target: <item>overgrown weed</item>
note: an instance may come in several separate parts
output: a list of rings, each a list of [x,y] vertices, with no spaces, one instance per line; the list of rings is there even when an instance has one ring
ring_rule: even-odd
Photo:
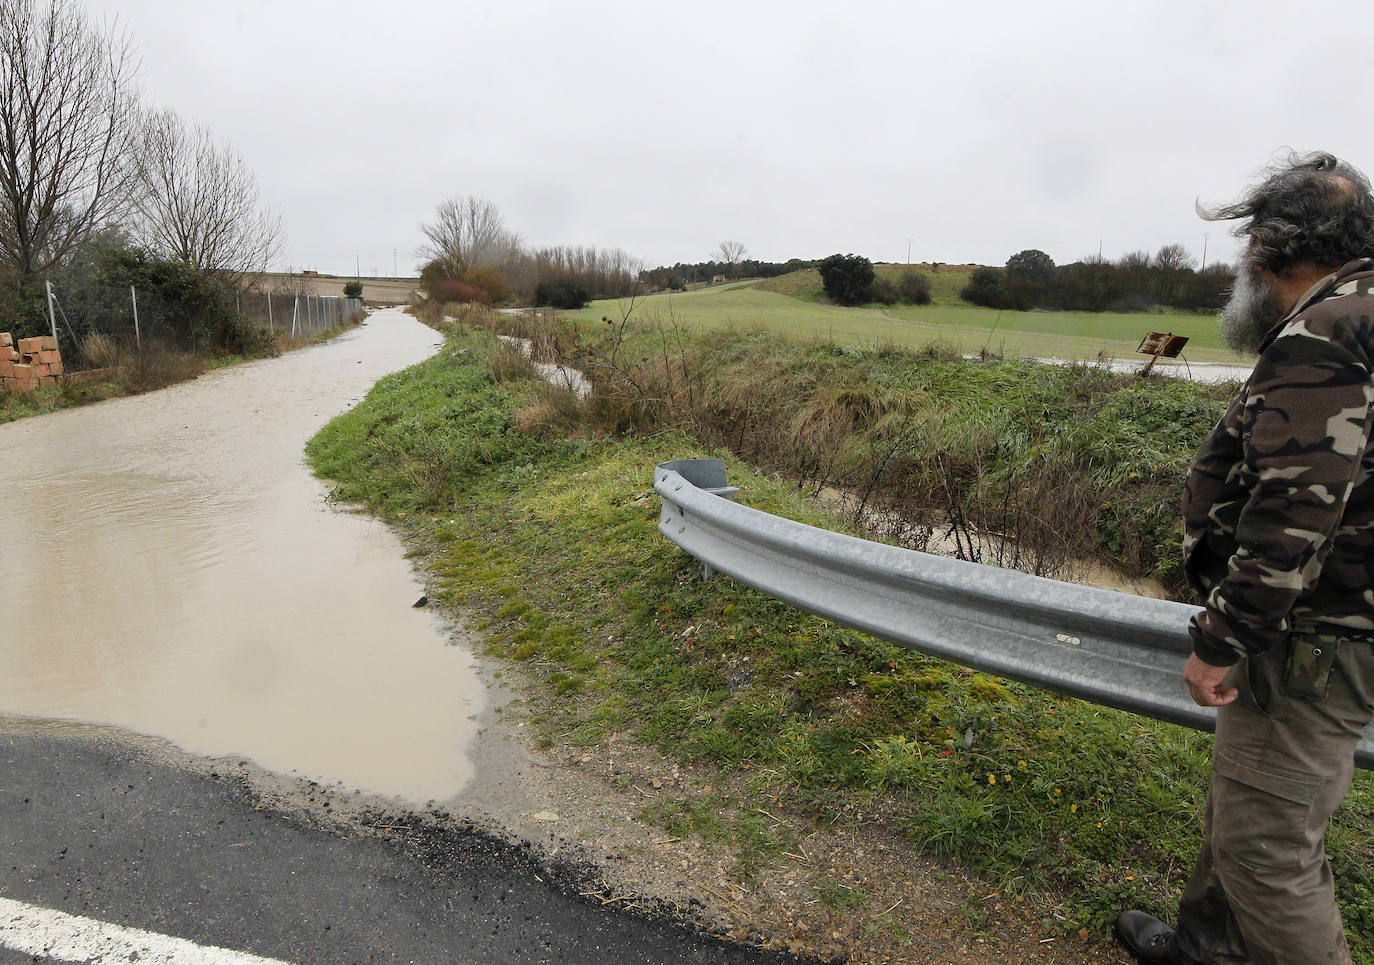
[[[875,351],[740,331],[688,334],[669,314],[634,318],[632,304],[620,318],[604,318],[603,331],[581,335],[549,313],[507,316],[476,307],[458,310],[468,322],[498,332],[511,326],[546,349],[541,361],[582,368],[594,387],[586,399],[540,397],[517,422],[542,435],[590,437],[682,432],[796,479],[802,487],[837,501],[852,523],[918,550],[940,545],[961,558],[1052,576],[1070,576],[1079,562],[1106,559],[1130,577],[1158,577],[1172,593],[1186,593],[1173,547],[1179,530],[1175,501],[1192,447],[1219,415],[1223,396],[1213,388],[1171,380],[1146,380],[1113,372],[1104,364],[1046,365],[989,356],[968,361],[944,345],[913,352],[887,346]]]

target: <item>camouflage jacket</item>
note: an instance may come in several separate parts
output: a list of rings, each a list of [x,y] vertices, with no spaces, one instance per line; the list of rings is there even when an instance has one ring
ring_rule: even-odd
[[[1264,340],[1256,367],[1192,462],[1184,492],[1185,564],[1188,578],[1207,603],[1189,625],[1195,653],[1210,665],[1230,665],[1244,655],[1262,652],[1286,640],[1293,629],[1319,625],[1326,632],[1374,630],[1374,454],[1368,453],[1374,398],[1374,258],[1353,261],[1312,287]]]

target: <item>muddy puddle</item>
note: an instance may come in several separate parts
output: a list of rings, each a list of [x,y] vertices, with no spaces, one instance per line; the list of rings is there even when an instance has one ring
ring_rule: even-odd
[[[244,756],[271,770],[417,801],[448,798],[462,790],[473,774],[467,750],[485,699],[471,652],[450,643],[450,631],[428,612],[411,606],[423,592],[397,536],[382,523],[326,504],[326,487],[305,468],[301,447],[328,419],[359,401],[379,377],[422,360],[437,350],[441,338],[400,311],[387,311],[327,345],[220,371],[168,390],[0,426],[0,713],[99,722],[166,738],[196,754]]]

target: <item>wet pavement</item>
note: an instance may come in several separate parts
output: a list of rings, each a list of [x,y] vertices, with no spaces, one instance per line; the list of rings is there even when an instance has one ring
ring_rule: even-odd
[[[396,310],[374,313],[364,325],[327,343],[275,359],[226,368],[162,391],[0,425],[0,669],[0,714],[100,722],[164,738],[195,754],[244,756],[271,770],[416,801],[448,798],[462,790],[474,772],[467,750],[486,699],[470,651],[451,643],[449,628],[412,604],[423,592],[398,538],[384,523],[327,504],[328,486],[313,478],[303,461],[302,446],[325,422],[361,399],[378,378],[431,356],[443,342],[435,332]]]
[[[654,913],[632,914],[596,895],[586,867],[542,861],[527,847],[500,839],[441,812],[357,810],[345,821],[333,818],[343,808],[299,810],[262,796],[241,765],[230,761],[197,763],[151,740],[132,739],[94,727],[65,728],[0,720],[0,965],[73,958],[27,951],[50,946],[52,931],[6,920],[6,905],[20,904],[30,918],[54,912],[90,920],[80,961],[196,962],[241,965],[252,955],[291,965],[486,965],[490,963],[624,963],[628,965],[779,965],[800,959],[707,937]],[[111,950],[108,932],[98,922],[152,933],[132,952]],[[201,946],[169,955],[152,954],[169,939]]]

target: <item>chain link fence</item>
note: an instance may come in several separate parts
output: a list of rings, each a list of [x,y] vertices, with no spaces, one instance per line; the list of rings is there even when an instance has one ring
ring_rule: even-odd
[[[91,335],[101,335],[121,347],[139,350],[154,344],[180,351],[198,353],[225,342],[225,326],[242,325],[279,339],[311,337],[352,321],[363,310],[362,300],[312,294],[243,292],[234,295],[233,315],[226,314],[225,306],[207,300],[196,292],[172,293],[94,285],[65,288],[51,284],[46,287],[49,325],[64,354],[79,366],[83,347]]]
[[[363,309],[362,299],[307,294],[243,292],[237,296],[237,310],[244,320],[258,329],[274,335],[306,336],[323,332],[346,323]]]

